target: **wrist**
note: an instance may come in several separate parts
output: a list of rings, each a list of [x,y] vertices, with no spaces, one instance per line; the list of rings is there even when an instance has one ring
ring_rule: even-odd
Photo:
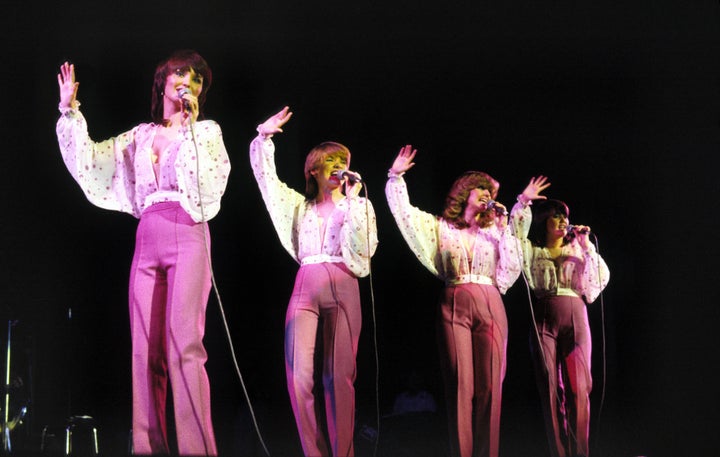
[[[69,112],[74,111],[78,109],[80,105],[80,101],[75,100],[67,104],[63,104],[61,101],[58,105],[58,110],[62,113],[60,114],[65,114]]]
[[[517,201],[523,205],[525,207],[530,206],[532,203],[532,199],[528,197],[523,193],[522,193],[517,196]]]
[[[387,173],[388,178],[399,178],[403,176],[404,174],[404,172],[398,172],[396,171],[392,168],[391,167],[388,171],[388,175]]]
[[[259,124],[256,129],[256,130],[261,138],[263,139],[267,139],[272,137],[273,135],[272,133],[268,133],[262,128],[262,124]]]

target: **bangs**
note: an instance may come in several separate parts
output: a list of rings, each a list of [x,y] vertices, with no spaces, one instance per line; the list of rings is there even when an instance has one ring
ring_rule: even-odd
[[[168,59],[165,65],[165,76],[176,71],[186,72],[192,69],[198,74],[202,76],[204,85],[206,88],[210,86],[212,82],[212,73],[206,61],[199,55],[193,52],[180,52]]]

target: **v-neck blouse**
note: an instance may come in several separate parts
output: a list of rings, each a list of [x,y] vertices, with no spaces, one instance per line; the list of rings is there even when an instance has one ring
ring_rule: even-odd
[[[370,269],[370,260],[378,245],[375,211],[370,201],[363,197],[343,198],[335,203],[335,208],[329,215],[326,221],[321,221],[315,201],[307,201],[304,195],[290,188],[278,178],[274,160],[275,146],[271,139],[258,136],[250,144],[250,162],[264,202],[282,245],[291,256],[300,264],[311,262],[342,262],[358,277],[368,276]]]
[[[126,132],[103,141],[95,142],[90,138],[86,121],[79,109],[64,108],[56,124],[58,141],[64,163],[91,203],[103,208],[129,213],[138,219],[147,207],[155,203],[177,200],[196,222],[211,220],[219,211],[221,198],[225,191],[231,166],[223,140],[221,129],[215,121],[207,120],[196,122],[193,127],[195,142],[188,128],[181,137],[169,143],[161,156],[160,166],[155,168],[152,158],[153,152],[152,145],[159,125],[152,123],[143,123]]]
[[[486,228],[468,229],[459,229],[442,218],[421,210],[411,204],[404,179],[400,175],[388,178],[385,191],[388,204],[403,237],[411,250],[422,264],[434,275],[448,284],[468,283],[489,284],[495,285],[503,295],[521,274],[522,259],[518,241],[512,234],[509,228],[501,230],[495,225]],[[469,232],[474,239],[469,249],[464,240]]]

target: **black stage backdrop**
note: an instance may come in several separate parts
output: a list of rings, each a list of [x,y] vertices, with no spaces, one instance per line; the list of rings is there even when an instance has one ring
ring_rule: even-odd
[[[327,139],[342,142],[353,151],[352,169],[361,173],[377,213],[380,242],[371,277],[363,279],[364,323],[358,360],[358,456],[444,455],[427,443],[443,443],[446,433],[434,333],[435,303],[441,284],[414,259],[394,224],[384,199],[385,174],[401,145],[412,144],[420,150],[407,180],[414,205],[437,214],[452,180],[467,168],[488,171],[502,183],[498,200],[510,206],[532,176],[548,175],[553,185],[545,194],[569,202],[573,222],[592,226],[612,274],[609,286],[589,310],[593,335],[592,449],[598,457],[711,455],[720,450],[717,382],[719,305],[717,273],[718,187],[714,165],[720,145],[720,7],[716,1],[640,0],[627,2],[437,1],[302,2],[262,1],[189,2],[81,1],[44,4],[13,0],[3,10],[4,46],[1,178],[5,214],[0,249],[0,342],[11,336],[10,418],[24,405],[30,405],[23,424],[11,431],[17,448],[37,449],[43,429],[51,432],[71,415],[91,415],[97,422],[104,455],[126,455],[131,412],[127,285],[136,221],[129,215],[102,210],[89,204],[63,165],[55,138],[58,66],[67,59],[75,64],[82,107],[94,139],[105,139],[150,118],[150,89],[155,63],[175,48],[195,48],[208,60],[215,74],[205,113],[220,123],[233,168],[220,214],[210,222],[215,276],[220,298],[213,293],[207,312],[207,343],[218,443],[223,455],[298,456],[299,448],[285,387],[282,351],[284,312],[297,266],[280,246],[249,168],[247,149],[257,124],[287,104],[296,114],[276,140],[278,174],[292,187],[303,190],[303,159],[311,147]],[[511,328],[503,408],[501,453],[504,457],[548,455],[527,345],[530,315],[527,291],[521,277],[504,298]],[[419,424],[389,415],[393,400],[410,372],[419,372],[440,404],[438,413]]]

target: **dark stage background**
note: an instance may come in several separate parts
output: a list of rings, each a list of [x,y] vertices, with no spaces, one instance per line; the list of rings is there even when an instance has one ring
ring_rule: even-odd
[[[498,199],[510,207],[531,176],[548,175],[553,185],[545,194],[569,202],[572,222],[592,226],[612,275],[603,297],[589,307],[593,337],[593,454],[600,457],[716,455],[720,448],[717,327],[720,321],[717,275],[718,190],[715,165],[720,144],[720,7],[716,1],[544,2],[424,2],[398,1],[343,2],[219,1],[192,2],[80,1],[43,5],[13,0],[3,10],[5,36],[1,177],[5,213],[0,254],[0,342],[7,343],[5,326],[12,326],[13,379],[11,417],[23,403],[30,405],[24,423],[11,432],[17,448],[36,449],[43,428],[60,426],[68,415],[87,414],[97,419],[103,455],[126,455],[131,409],[127,285],[136,221],[130,216],[91,206],[62,164],[55,137],[58,67],[65,59],[75,63],[82,107],[94,139],[105,139],[148,119],[151,81],[156,62],[176,48],[194,47],[209,61],[215,75],[205,112],[222,126],[233,169],[220,214],[211,223],[215,276],[221,300],[213,294],[207,312],[207,344],[218,442],[223,455],[264,455],[263,443],[273,457],[300,455],[284,381],[282,346],[285,307],[297,267],[278,242],[251,173],[246,151],[257,124],[287,104],[296,114],[276,140],[279,175],[293,187],[303,189],[302,165],[308,149],[324,140],[341,141],[353,151],[352,169],[361,173],[377,213],[380,243],[370,278],[363,279],[364,325],[358,362],[358,456],[438,456],[433,443],[444,442],[444,410],[417,421],[387,416],[408,372],[418,371],[439,401],[441,392],[433,325],[436,296],[442,285],[414,259],[394,224],[384,199],[385,174],[400,146],[410,143],[418,148],[417,165],[406,177],[414,204],[437,215],[453,178],[467,169],[486,170],[502,182]],[[509,362],[504,388],[502,457],[548,455],[527,347],[529,304],[522,278],[504,297],[510,323]],[[378,450],[369,439],[382,415]],[[233,354],[243,379],[234,371]],[[251,420],[256,418],[262,444]]]

